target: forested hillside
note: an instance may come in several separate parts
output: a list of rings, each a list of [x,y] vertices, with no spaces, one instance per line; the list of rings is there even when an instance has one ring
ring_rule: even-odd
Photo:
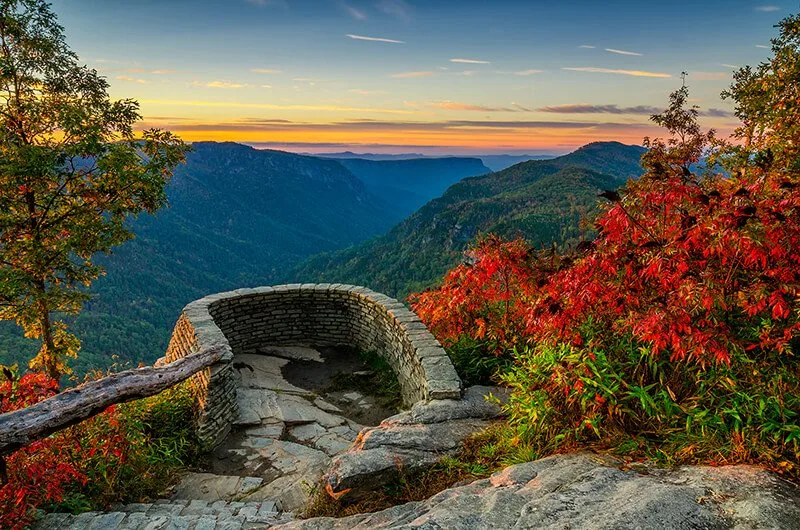
[[[394,220],[383,203],[367,191],[362,183],[336,161],[275,151],[259,150],[233,143],[195,143],[185,165],[179,167],[167,190],[170,205],[153,216],[142,216],[132,223],[135,239],[117,248],[112,256],[97,259],[108,272],[92,286],[93,297],[71,326],[84,344],[76,365],[81,369],[91,366],[107,367],[113,354],[124,360],[151,362],[164,352],[173,324],[184,304],[208,293],[273,282],[279,272],[316,252],[346,247],[387,230]],[[5,321],[0,329],[0,358],[25,364],[39,347],[35,341],[25,340],[14,325]]]
[[[430,202],[386,235],[342,251],[312,257],[291,273],[289,279],[300,281],[334,281],[368,285],[373,289],[401,296],[428,286],[461,259],[464,248],[480,234],[490,232],[507,236],[522,235],[535,246],[573,243],[587,231],[579,222],[594,211],[599,190],[617,188],[629,178],[638,176],[642,171],[638,161],[645,149],[613,142],[599,142],[587,145],[570,154],[550,160],[523,162],[500,172],[463,180],[449,188],[443,196]]]
[[[373,160],[354,158],[340,158],[339,162],[349,170],[366,185],[368,190],[391,206],[393,212],[398,214],[397,222],[403,219],[431,200],[442,195],[447,188],[465,178],[486,174],[492,171],[477,158],[449,157],[445,158],[423,158],[404,160]]]
[[[499,171],[519,163],[531,160],[542,160],[555,158],[555,156],[546,154],[542,155],[522,155],[500,154],[487,154],[485,155],[472,155],[471,158],[477,158],[481,160],[484,165],[492,171]],[[322,157],[340,159],[361,159],[375,161],[422,159],[433,159],[438,158],[417,153],[393,154],[361,153],[343,152],[337,153],[324,153],[316,155]],[[450,156],[442,158],[462,158],[464,157]]]

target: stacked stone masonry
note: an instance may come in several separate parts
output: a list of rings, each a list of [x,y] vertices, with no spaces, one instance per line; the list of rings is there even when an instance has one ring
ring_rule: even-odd
[[[225,438],[238,415],[236,404],[236,379],[233,364],[234,354],[256,354],[264,346],[289,345],[317,347],[332,346],[354,347],[362,351],[374,351],[384,357],[397,374],[406,407],[428,399],[460,399],[461,382],[445,351],[416,315],[395,299],[362,287],[339,284],[291,284],[271,287],[248,288],[208,296],[187,305],[178,320],[166,354],[166,361],[170,362],[213,345],[221,344],[228,351],[217,363],[193,376],[192,380],[200,407],[199,430],[201,438],[210,447],[216,446]]]

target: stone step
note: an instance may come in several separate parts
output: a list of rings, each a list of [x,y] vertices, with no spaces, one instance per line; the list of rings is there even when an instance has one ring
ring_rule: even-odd
[[[238,530],[264,528],[290,520],[290,516],[278,513],[275,501],[249,502],[232,502],[222,501],[210,502],[202,500],[158,500],[153,503],[138,503],[115,506],[108,512],[88,512],[77,515],[62,513],[54,513],[46,514],[34,524],[33,530]]]

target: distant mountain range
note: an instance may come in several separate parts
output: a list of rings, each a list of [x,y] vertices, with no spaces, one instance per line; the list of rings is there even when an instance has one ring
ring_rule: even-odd
[[[499,172],[464,180],[450,187],[441,198],[434,199],[385,235],[345,250],[314,256],[290,273],[288,278],[300,281],[324,281],[362,284],[398,297],[430,286],[462,258],[463,249],[480,234],[490,232],[510,237],[520,234],[537,246],[573,243],[586,235],[579,226],[580,219],[593,211],[598,203],[597,195],[600,190],[619,187],[629,178],[636,177],[643,173],[639,161],[645,149],[614,142],[599,142],[585,146],[570,154],[548,160],[523,162]]]
[[[269,284],[283,271],[312,254],[346,247],[386,231],[400,218],[387,204],[369,192],[363,183],[337,161],[268,150],[258,150],[235,143],[195,143],[185,165],[179,167],[167,189],[170,206],[151,216],[142,216],[131,224],[137,238],[117,248],[113,255],[99,259],[109,272],[92,286],[93,298],[72,325],[84,343],[78,366],[108,366],[110,355],[119,355],[121,359],[150,362],[164,353],[171,330],[184,304],[209,293],[251,285]],[[0,363],[10,359],[25,362],[36,348],[34,341],[24,340],[13,325],[0,323]]]
[[[383,154],[369,153],[359,154],[347,151],[336,153],[322,153],[314,156],[339,159],[346,159],[357,158],[367,160],[399,160],[433,158],[477,158],[481,160],[486,167],[492,171],[499,171],[515,164],[531,160],[540,160],[554,158],[555,155],[544,154],[542,155],[516,155],[504,154],[433,157],[426,155],[414,153],[402,154]]]
[[[76,369],[107,368],[115,354],[121,361],[150,362],[162,355],[179,312],[187,302],[213,292],[290,280],[307,281],[328,280],[362,284],[398,296],[430,285],[461,258],[463,249],[477,235],[490,230],[510,237],[520,232],[536,244],[571,242],[582,236],[577,220],[595,207],[598,189],[620,186],[626,178],[639,175],[641,148],[614,143],[591,144],[571,154],[549,160],[527,161],[492,174],[479,158],[452,157],[372,161],[352,158],[337,160],[252,148],[235,143],[197,143],[166,189],[171,207],[131,221],[136,238],[118,248],[113,255],[99,259],[109,273],[92,286],[94,297],[71,325],[84,343]],[[37,343],[23,338],[15,325],[0,322],[0,363],[25,362],[34,354]],[[388,230],[416,205],[424,205],[392,230]]]
[[[392,207],[399,215],[398,221],[402,220],[432,199],[440,196],[447,188],[465,178],[490,173],[489,169],[477,158],[450,157],[452,158],[430,158],[379,160],[371,160],[356,158],[345,158],[337,160],[365,184],[369,191]]]

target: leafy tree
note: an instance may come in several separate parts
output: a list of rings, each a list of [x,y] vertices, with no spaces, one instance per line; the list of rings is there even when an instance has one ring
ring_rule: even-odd
[[[77,313],[87,296],[84,289],[103,272],[91,259],[97,252],[106,252],[133,236],[126,226],[126,218],[144,211],[153,212],[166,202],[164,187],[176,165],[182,162],[187,146],[168,131],[146,130],[138,141],[132,127],[140,118],[136,100],[111,101],[107,81],[94,70],[80,65],[77,55],[69,49],[62,29],[45,0],[0,0],[0,221],[0,319],[13,320],[25,330],[27,337],[41,340],[41,349],[29,366],[43,370],[56,379],[68,371],[66,357],[75,357],[81,343],[56,315]]]

